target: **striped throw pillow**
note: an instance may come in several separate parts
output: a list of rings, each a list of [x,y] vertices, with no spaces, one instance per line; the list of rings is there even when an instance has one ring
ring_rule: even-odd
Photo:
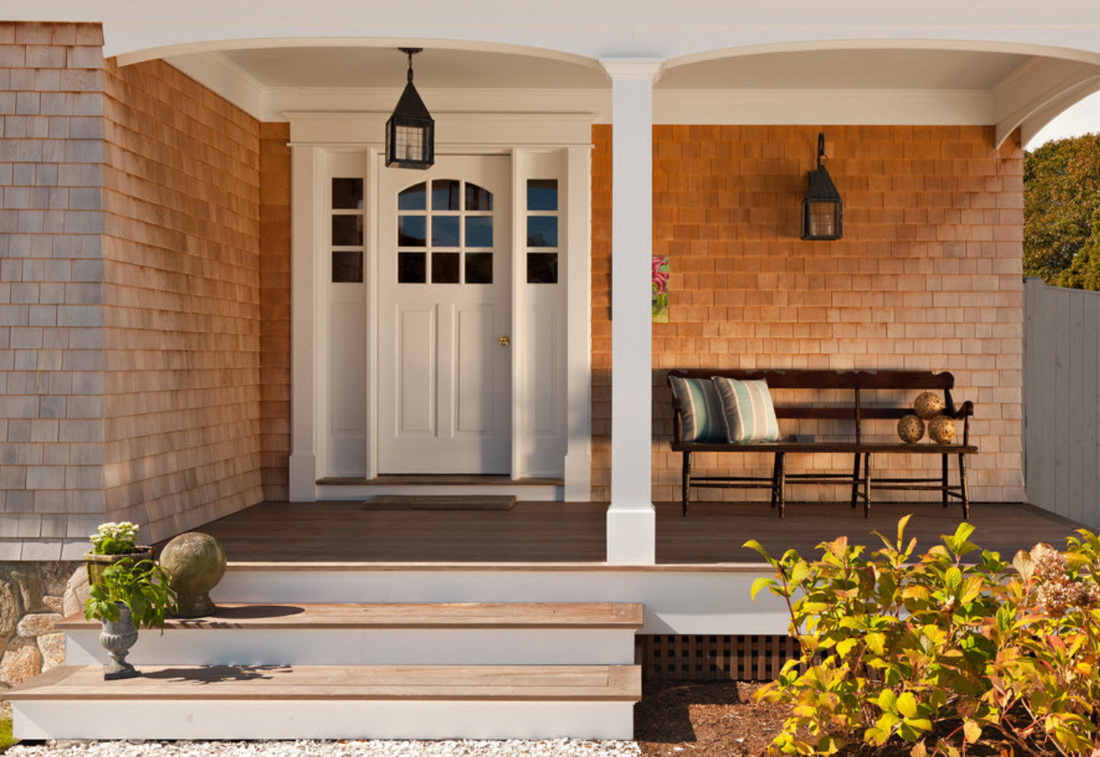
[[[713,381],[708,379],[669,377],[673,393],[680,400],[683,442],[720,443],[727,441],[722,404]]]
[[[713,382],[721,399],[727,433],[727,441],[731,443],[760,442],[774,442],[779,440],[779,428],[769,390],[765,380],[739,380],[723,377],[714,377]]]

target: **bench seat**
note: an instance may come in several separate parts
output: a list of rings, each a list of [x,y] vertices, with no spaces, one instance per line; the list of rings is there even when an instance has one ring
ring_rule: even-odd
[[[966,477],[966,457],[978,453],[978,447],[970,443],[969,420],[975,409],[970,401],[956,407],[950,392],[954,384],[953,374],[922,371],[821,371],[817,370],[751,371],[722,369],[679,369],[668,371],[668,378],[703,379],[723,377],[745,380],[764,379],[770,389],[795,390],[800,399],[805,391],[807,402],[774,405],[777,419],[844,421],[850,429],[851,439],[810,440],[789,436],[773,442],[747,442],[743,443],[683,441],[683,408],[673,392],[674,437],[670,448],[683,454],[682,507],[686,516],[691,490],[703,488],[769,489],[772,505],[783,518],[788,484],[849,486],[852,508],[863,502],[865,516],[869,517],[874,491],[939,491],[945,508],[952,499],[961,501],[964,519],[969,517],[969,495]],[[945,396],[943,414],[964,424],[958,443],[906,443],[895,437],[870,437],[864,434],[865,420],[896,420],[913,411],[911,406],[872,400],[879,391],[910,393],[914,391],[938,390]],[[772,471],[766,475],[697,475],[691,470],[693,453],[763,453],[773,455]],[[874,455],[940,455],[941,468],[938,476],[879,477],[873,476]],[[851,467],[843,471],[820,473],[787,473],[788,455],[831,454],[851,455]],[[827,404],[813,404],[812,392],[832,391],[834,396]],[[956,457],[958,476],[953,483],[949,476],[949,459]],[[836,390],[851,398],[847,402],[835,400]]]

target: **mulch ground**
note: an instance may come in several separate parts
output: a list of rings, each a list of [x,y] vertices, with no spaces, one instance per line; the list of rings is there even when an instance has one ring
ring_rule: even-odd
[[[753,694],[762,684],[741,682],[686,682],[650,681],[645,684],[643,698],[635,709],[635,737],[646,757],[759,757],[778,733],[789,711],[785,705],[755,702]],[[909,757],[911,745],[887,745],[881,749],[852,748],[842,751],[843,757]],[[971,747],[967,754],[978,757],[1002,754],[1000,744],[979,744]]]

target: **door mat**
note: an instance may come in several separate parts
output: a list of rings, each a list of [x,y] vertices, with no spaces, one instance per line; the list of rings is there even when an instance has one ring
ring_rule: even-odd
[[[518,499],[512,495],[378,495],[365,502],[363,508],[368,510],[510,510]]]

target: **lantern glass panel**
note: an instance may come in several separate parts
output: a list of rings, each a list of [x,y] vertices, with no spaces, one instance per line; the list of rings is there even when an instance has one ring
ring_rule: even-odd
[[[808,237],[832,237],[837,235],[837,213],[838,207],[837,203],[830,201],[809,201],[808,206]]]

